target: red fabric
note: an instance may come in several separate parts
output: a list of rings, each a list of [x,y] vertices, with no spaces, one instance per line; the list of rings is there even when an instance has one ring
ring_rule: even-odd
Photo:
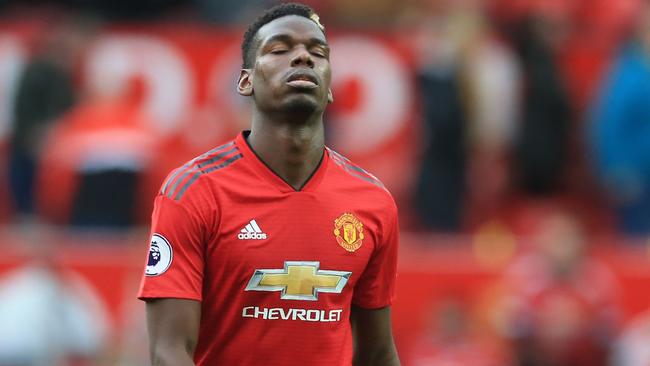
[[[391,196],[374,177],[329,149],[325,152],[320,166],[302,190],[296,191],[271,171],[252,151],[241,134],[236,140],[200,157],[171,173],[156,199],[152,220],[152,238],[164,237],[172,248],[171,262],[162,273],[143,276],[139,298],[182,298],[202,301],[202,316],[195,358],[196,365],[286,365],[298,363],[302,365],[351,365],[352,339],[349,318],[351,303],[367,308],[380,308],[392,304],[396,273],[398,234],[396,207]],[[319,292],[317,299],[282,299],[279,291],[246,290],[257,270],[283,270],[288,261],[319,262],[318,271],[352,272],[340,293]],[[347,250],[337,241],[335,221],[350,212],[363,225],[362,230],[348,228],[352,251]],[[242,231],[252,224],[253,219],[266,239],[242,238]],[[299,280],[301,293],[314,290],[302,273]],[[345,227],[340,227],[339,236],[344,237]]]

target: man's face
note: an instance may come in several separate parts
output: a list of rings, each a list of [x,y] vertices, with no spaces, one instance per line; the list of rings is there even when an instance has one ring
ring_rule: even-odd
[[[256,61],[252,70],[243,70],[240,79],[239,88],[240,94],[253,96],[258,109],[265,111],[295,112],[309,114],[323,111],[331,98],[330,88],[331,76],[329,57],[329,49],[324,34],[314,22],[304,17],[291,15],[279,18],[261,27],[256,35],[259,42],[256,54]]]

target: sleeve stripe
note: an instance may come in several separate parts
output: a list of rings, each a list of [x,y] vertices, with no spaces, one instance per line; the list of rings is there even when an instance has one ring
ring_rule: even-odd
[[[221,164],[208,168],[203,171],[206,174],[210,173],[214,171],[228,166],[234,162],[235,161],[243,157],[242,153],[235,155],[230,158],[226,160]]]
[[[237,147],[233,147],[233,148],[224,152],[221,152],[213,157],[213,158],[206,161],[202,161],[202,162],[190,167],[186,169],[185,173],[179,178],[176,181],[171,188],[167,197],[171,198],[176,190],[179,184],[184,181],[187,176],[193,172],[195,172],[205,166],[220,160],[232,153],[239,150]]]
[[[161,188],[161,193],[165,194],[169,184],[173,181],[180,172],[187,167],[186,164],[185,166],[175,169],[174,173],[170,176],[164,184],[162,190]]]
[[[185,171],[191,168],[196,162],[206,158],[214,154],[222,151],[229,147],[234,145],[236,143],[232,140],[231,142],[224,144],[213,149],[193,159],[179,168],[174,171],[174,172],[167,180],[164,184],[161,190],[161,194],[167,194],[169,186],[174,182],[181,172]]]
[[[193,172],[196,168],[191,167],[193,168],[186,169],[183,175],[179,177],[171,188],[168,194],[166,192],[166,195],[171,199],[173,195],[180,183],[185,180],[186,177]]]
[[[378,186],[382,188],[385,188],[382,182],[373,175],[365,170],[351,163],[350,160],[332,150],[328,148],[328,151],[334,162],[345,170],[349,174],[353,176],[369,182]]]
[[[177,201],[182,197],[185,192],[201,175],[210,173],[211,172],[228,166],[243,156],[242,154],[237,154],[227,159],[220,164],[209,168],[203,171],[199,170],[195,168],[189,171],[188,170],[188,175],[191,171],[195,172],[193,176],[188,180],[178,192],[174,199]],[[174,192],[173,191],[169,193],[169,198],[171,198]]]
[[[224,152],[221,152],[210,159],[201,161],[196,165],[199,169],[211,164],[212,164],[218,161],[232,153],[239,150],[236,146]]]
[[[368,176],[379,183],[383,186],[378,178],[371,173],[358,166],[353,164],[349,159],[338,153],[332,150],[328,150],[330,151],[335,155],[335,159],[338,158],[341,163],[359,172]]]

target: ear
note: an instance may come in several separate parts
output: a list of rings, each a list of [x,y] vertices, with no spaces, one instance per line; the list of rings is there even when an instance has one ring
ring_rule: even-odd
[[[333,95],[331,89],[328,89],[328,93],[327,97],[328,103],[333,103],[334,100]]]
[[[243,96],[249,96],[253,95],[252,74],[252,69],[242,69],[238,80],[237,89],[239,94]]]

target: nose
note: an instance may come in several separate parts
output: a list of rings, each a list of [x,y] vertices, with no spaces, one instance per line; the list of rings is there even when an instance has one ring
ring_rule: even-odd
[[[314,62],[311,55],[308,50],[304,47],[299,47],[291,61],[291,66],[295,67],[298,66],[306,66],[310,68],[314,68]]]

